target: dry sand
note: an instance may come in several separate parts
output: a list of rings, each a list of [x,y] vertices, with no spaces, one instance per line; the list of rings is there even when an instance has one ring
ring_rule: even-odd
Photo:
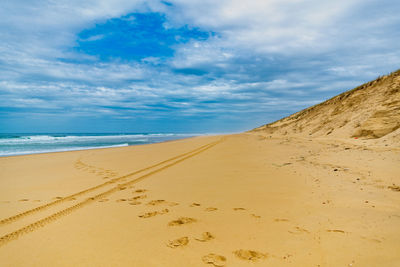
[[[364,266],[400,266],[400,149],[359,139],[331,139],[295,137],[270,137],[268,133],[258,132],[226,136],[200,137],[150,145],[0,158],[0,266],[7,266]]]

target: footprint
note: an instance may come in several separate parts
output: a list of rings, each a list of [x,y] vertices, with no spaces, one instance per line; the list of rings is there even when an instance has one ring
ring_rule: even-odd
[[[258,219],[262,217],[260,216],[255,214],[251,214],[251,216]]]
[[[202,257],[202,261],[206,264],[211,264],[218,267],[223,266],[225,266],[226,262],[226,258],[224,256],[215,254],[213,253],[211,253]]]
[[[140,202],[135,200],[129,203],[131,205],[138,205],[142,203]]]
[[[123,202],[128,200],[126,199],[120,199],[116,200],[116,202]]]
[[[237,207],[238,208],[233,208],[234,211],[240,211],[247,210],[245,208]]]
[[[167,244],[168,247],[174,248],[186,246],[189,242],[189,238],[187,237],[183,237],[178,239],[172,240],[170,240]]]
[[[29,199],[21,199],[18,201],[23,202],[29,201]]]
[[[57,199],[58,200],[63,199],[63,197],[57,196],[58,197],[54,197],[53,199]]]
[[[336,229],[330,229],[325,231],[330,232],[343,233],[347,233],[345,231]]]
[[[257,261],[262,259],[266,259],[268,256],[267,254],[259,252],[252,250],[245,250],[241,249],[233,252],[237,257],[243,260],[252,261]]]
[[[171,206],[174,206],[179,205],[178,203],[174,202],[168,202],[164,200],[153,200],[149,202],[148,201],[147,205],[151,205],[153,206],[157,205],[164,204]]]
[[[97,202],[105,202],[109,201],[109,199],[101,199]],[[118,201],[118,200],[117,199],[117,201]]]
[[[159,214],[164,214],[169,212],[169,210],[168,209],[164,209],[160,211],[159,210]]]
[[[198,203],[193,203],[189,206],[192,207],[196,207],[201,205]]]
[[[276,222],[287,222],[290,220],[286,219],[277,218],[273,220]]]
[[[297,230],[301,232],[310,233],[309,231],[305,229],[300,227],[296,227]]]
[[[392,185],[387,187],[390,189],[394,191],[396,191],[400,192],[400,186],[399,186],[395,184]]]
[[[206,211],[214,211],[219,210],[217,208],[213,207],[209,207],[204,210]]]
[[[119,189],[120,190],[122,190],[120,191],[124,190],[128,188],[125,186],[120,186]]]
[[[297,226],[296,228],[295,226],[295,228],[297,232],[288,231],[288,232],[293,234],[306,233],[310,233],[309,231],[303,228]]]
[[[286,254],[286,255],[281,258],[285,260],[286,260],[293,256],[294,255],[288,254]]]
[[[201,242],[205,242],[210,240],[215,239],[215,236],[209,232],[204,232],[203,234],[202,232],[202,237],[200,238],[196,238],[194,239]]]
[[[374,238],[369,238],[362,236],[360,237],[363,239],[377,243],[381,243],[382,241],[378,239]]]
[[[147,198],[147,195],[141,195],[137,196],[130,199],[134,200]]]
[[[168,213],[170,211],[167,209],[165,209],[160,211],[148,212],[137,216],[141,218],[146,218],[153,217],[157,215],[160,215]]]
[[[139,190],[135,190],[134,193],[143,193],[149,191],[145,189],[137,189]]]
[[[151,205],[153,206],[163,204],[167,202],[164,200],[153,200],[149,202],[148,201],[147,205]]]
[[[153,212],[149,212],[139,215],[138,216],[138,217],[143,218],[148,218],[156,216],[158,213],[159,212],[155,211]]]
[[[185,217],[181,217],[176,220],[174,220],[168,223],[169,226],[177,226],[185,224],[189,224],[192,223],[197,222],[197,220],[193,218]]]

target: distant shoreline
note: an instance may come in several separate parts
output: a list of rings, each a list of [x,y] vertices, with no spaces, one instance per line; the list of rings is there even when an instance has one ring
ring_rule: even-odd
[[[201,134],[195,133],[191,134],[165,133],[144,133],[122,134],[105,134],[101,133],[97,134],[93,133],[89,134],[51,133],[41,134],[20,134],[13,133],[9,134],[0,134],[3,136],[0,140],[0,157],[10,157],[28,155],[63,152],[87,150],[111,148],[151,144],[183,139],[198,136],[202,136],[213,135],[211,134]]]

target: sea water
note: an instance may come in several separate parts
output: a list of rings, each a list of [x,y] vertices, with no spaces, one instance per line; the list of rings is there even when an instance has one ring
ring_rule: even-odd
[[[8,156],[29,154],[53,152],[79,150],[100,148],[117,147],[133,145],[154,143],[195,136],[200,134],[185,134],[163,133],[141,133],[119,134],[81,134],[70,134],[66,133],[64,134],[0,134],[0,156]]]

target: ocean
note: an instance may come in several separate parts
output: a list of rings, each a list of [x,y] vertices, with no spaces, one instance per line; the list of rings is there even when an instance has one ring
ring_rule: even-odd
[[[90,149],[101,148],[118,147],[143,144],[148,144],[196,136],[201,134],[185,134],[163,133],[146,133],[112,134],[98,134],[82,134],[84,133],[74,134],[65,133],[57,134],[0,134],[0,157],[9,156],[41,153]]]

